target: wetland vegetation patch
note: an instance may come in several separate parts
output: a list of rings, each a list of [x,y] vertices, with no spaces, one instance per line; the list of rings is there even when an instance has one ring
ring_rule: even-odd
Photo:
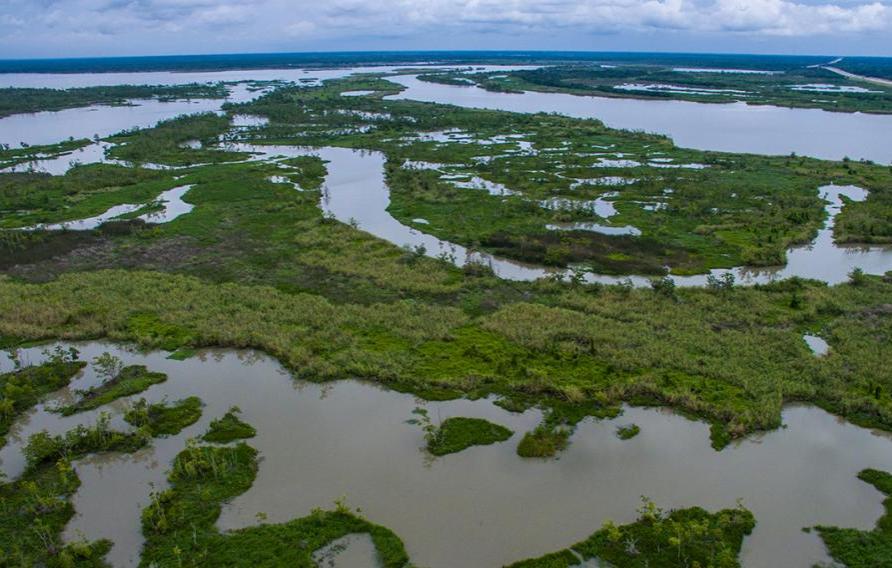
[[[580,565],[585,560],[595,559],[617,566],[633,568],[666,568],[682,566],[696,566],[720,568],[735,568],[740,566],[738,558],[744,538],[753,531],[756,521],[751,512],[741,506],[712,513],[697,507],[664,512],[645,498],[637,521],[626,525],[617,525],[609,521],[589,538],[562,551],[512,564],[509,568],[562,568]]]
[[[433,455],[441,456],[462,451],[470,447],[480,445],[489,445],[509,439],[514,434],[510,429],[483,419],[462,417],[452,417],[443,421],[428,440],[427,448]]]
[[[7,373],[0,374],[0,447],[6,444],[6,436],[16,418],[36,405],[43,397],[68,385],[74,376],[82,370],[87,363],[78,360],[78,353],[74,350],[64,350],[58,349],[51,354],[48,362],[35,366],[29,366]]]
[[[78,541],[65,544],[62,539],[62,531],[75,512],[71,500],[81,482],[71,463],[85,455],[102,452],[132,452],[144,446],[148,441],[143,435],[117,432],[109,428],[109,418],[102,415],[93,427],[79,426],[63,435],[51,436],[45,432],[33,435],[25,449],[28,465],[24,473],[14,481],[0,482],[0,563],[12,566],[43,566],[63,568],[70,566],[97,567],[106,566],[103,558],[113,544],[105,539],[90,543]]]
[[[212,421],[207,432],[202,436],[202,440],[209,442],[220,443],[225,443],[240,439],[253,438],[256,434],[256,429],[252,426],[239,419],[238,414],[241,411],[236,407],[232,407],[225,415]]]
[[[106,365],[101,373],[105,379],[101,384],[80,393],[77,401],[57,410],[65,416],[97,408],[120,398],[130,396],[144,391],[153,385],[163,382],[168,378],[163,373],[151,372],[143,365],[135,365],[124,367],[111,356],[104,359]],[[96,359],[101,360],[104,356]]]
[[[640,427],[636,424],[631,424],[627,425],[619,426],[616,431],[617,437],[623,440],[628,440],[637,436],[640,432]]]
[[[124,416],[125,421],[137,428],[145,428],[152,437],[176,435],[184,428],[198,421],[202,413],[202,402],[200,398],[193,396],[171,403],[164,402],[149,404],[145,399],[141,399],[132,405]]]
[[[280,524],[263,524],[222,534],[215,526],[222,504],[249,489],[255,479],[257,468],[257,451],[242,442],[235,446],[210,446],[190,445],[176,457],[170,475],[171,488],[153,496],[151,504],[144,510],[142,521],[146,543],[143,550],[141,565],[233,566],[264,565],[314,566],[313,552],[348,534],[365,533],[370,535],[378,552],[379,560],[384,568],[401,568],[409,562],[402,541],[391,531],[361,518],[341,503],[332,511],[316,510],[306,517]]]

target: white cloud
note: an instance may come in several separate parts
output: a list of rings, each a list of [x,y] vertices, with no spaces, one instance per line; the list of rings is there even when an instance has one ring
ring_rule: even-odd
[[[348,44],[357,37],[414,37],[417,44],[449,34],[480,35],[647,33],[666,31],[682,34],[710,34],[714,36],[747,38],[841,36],[875,32],[892,33],[892,0],[866,2],[856,0],[364,0],[8,0],[0,5],[0,47],[8,49],[20,45],[64,45],[64,41],[94,39],[97,46],[111,38],[135,45],[180,45],[192,51],[201,51],[202,45],[237,52],[241,47],[226,40],[227,34],[248,46],[294,41],[341,40]]]

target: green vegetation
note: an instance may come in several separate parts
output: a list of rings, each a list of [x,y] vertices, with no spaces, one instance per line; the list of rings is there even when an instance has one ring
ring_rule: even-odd
[[[9,373],[0,374],[0,447],[5,446],[7,433],[16,418],[37,404],[41,398],[69,384],[71,380],[86,364],[78,360],[78,353],[75,349],[63,350],[57,348],[50,355],[47,361],[41,365],[22,368]]]
[[[132,325],[133,314],[151,314],[163,330],[173,325],[196,344],[261,348],[279,358],[300,377],[321,380],[359,376],[418,393],[445,390],[472,395],[496,393],[530,396],[537,400],[569,400],[592,414],[610,403],[667,404],[715,422],[714,437],[727,441],[752,431],[778,427],[784,401],[810,401],[859,423],[892,428],[892,379],[887,363],[892,320],[886,307],[891,284],[872,276],[862,285],[827,286],[795,281],[718,293],[705,289],[678,289],[674,301],[647,289],[631,290],[619,287],[573,287],[549,281],[520,287],[523,299],[505,293],[495,281],[490,298],[506,295],[481,316],[449,306],[409,301],[365,305],[333,303],[315,295],[288,293],[257,285],[210,284],[192,277],[128,271],[69,274],[42,285],[0,281],[0,334],[26,339],[107,337],[154,348],[168,341],[169,335],[153,333],[153,328]],[[802,330],[821,324],[833,348],[827,357],[815,358],[801,339]]]
[[[212,146],[220,136],[226,133],[230,127],[230,118],[212,113],[203,113],[183,116],[161,122],[152,129],[134,131],[117,135],[109,139],[117,144],[108,152],[111,157],[138,164],[147,163],[157,163],[175,166],[187,166],[195,164],[242,160],[248,158],[244,153],[223,151]],[[200,148],[193,148],[187,144],[193,141],[200,143]]]
[[[78,401],[73,404],[61,408],[57,410],[65,416],[97,408],[120,398],[130,396],[144,391],[153,385],[163,382],[168,378],[163,373],[149,372],[145,366],[139,365],[134,365],[126,367],[118,367],[103,373],[105,379],[103,383],[99,385],[81,393]]]
[[[256,429],[252,426],[240,420],[237,415],[241,411],[236,407],[232,407],[222,418],[214,419],[210,424],[208,432],[202,436],[202,440],[209,442],[222,443],[227,443],[239,439],[253,438],[256,434]]]
[[[820,109],[842,112],[892,113],[892,88],[846,78],[821,67],[791,67],[757,73],[723,73],[695,70],[699,65],[683,66],[684,71],[678,71],[675,66],[653,63],[633,63],[610,67],[587,63],[546,67],[508,72],[472,73],[432,73],[420,76],[422,80],[453,85],[476,84],[494,92],[518,92],[530,90],[610,97],[683,100],[712,103],[744,102],[748,104]]]
[[[749,511],[742,507],[710,513],[699,507],[676,510],[665,513],[645,498],[644,505],[639,511],[639,519],[634,523],[618,526],[610,522],[587,539],[567,549],[538,558],[515,563],[509,568],[562,568],[580,565],[582,561],[596,558],[613,566],[651,568],[694,566],[717,568],[732,568],[740,566],[738,558],[744,537],[751,533],[755,525],[755,519]]]
[[[568,428],[555,428],[542,424],[532,431],[525,433],[517,448],[517,454],[522,457],[529,458],[538,458],[553,457],[559,452],[564,450],[568,445],[571,432]]]
[[[138,428],[145,428],[152,437],[167,436],[177,434],[184,428],[196,422],[201,416],[202,401],[197,397],[193,396],[170,404],[162,403],[148,404],[145,399],[140,399],[127,412],[124,417],[125,421]]]
[[[142,555],[141,566],[284,566],[315,567],[312,552],[339,538],[354,533],[368,533],[375,544],[381,564],[384,568],[399,568],[407,565],[408,559],[401,540],[386,528],[371,523],[357,516],[341,504],[332,512],[317,510],[306,517],[281,524],[266,524],[224,533],[219,532],[215,525],[223,503],[246,491],[253,482],[257,470],[256,450],[242,443],[235,446],[213,447],[191,445],[177,456],[170,474],[171,488],[153,496],[152,502],[143,512],[143,531],[146,541]]]
[[[55,144],[14,147],[4,144],[0,144],[0,169],[4,169],[10,167],[31,162],[36,160],[50,158],[55,158],[66,155],[91,143],[88,139],[71,139]],[[3,174],[8,178],[14,177],[14,174]]]
[[[466,109],[382,98],[399,88],[378,76],[365,76],[311,88],[281,87],[251,103],[226,106],[227,116],[197,114],[109,138],[111,156],[136,164],[167,164],[176,171],[103,164],[73,167],[65,176],[0,173],[0,345],[13,346],[32,340],[106,338],[174,352],[175,359],[207,346],[260,349],[278,358],[299,377],[319,381],[358,377],[433,399],[497,395],[513,411],[539,406],[546,418],[517,445],[521,457],[549,457],[566,448],[575,425],[587,416],[616,416],[619,403],[671,406],[710,423],[715,448],[751,432],[779,427],[784,403],[807,401],[858,423],[892,430],[892,307],[892,279],[854,272],[850,282],[835,286],[796,279],[750,288],[714,278],[704,289],[679,289],[663,273],[688,274],[726,266],[780,264],[789,245],[810,240],[827,219],[817,188],[827,183],[856,184],[871,191],[866,202],[846,204],[836,222],[835,237],[844,242],[886,242],[892,238],[888,204],[892,198],[892,170],[871,163],[725,154],[676,148],[666,137],[613,130],[594,120]],[[171,489],[155,495],[142,520],[147,544],[142,565],[210,566],[280,564],[310,566],[312,551],[348,533],[371,533],[385,566],[403,566],[408,558],[397,536],[341,507],[285,523],[220,534],[215,526],[222,504],[248,489],[256,473],[256,451],[243,443],[224,447],[191,445],[177,457],[170,475]],[[72,513],[69,500],[76,484],[65,463],[86,452],[135,449],[153,435],[171,434],[198,418],[200,400],[190,398],[172,405],[138,402],[127,417],[141,428],[135,435],[85,429],[60,437],[37,435],[29,447],[29,470],[22,478],[0,487],[0,548],[12,564],[71,565],[68,559],[99,563],[107,542],[62,550],[58,535]],[[315,155],[259,161],[219,141],[370,150],[383,157],[393,217],[405,224],[474,249],[557,267],[577,266],[614,274],[652,274],[653,287],[587,285],[579,278],[516,282],[499,280],[481,264],[456,269],[447,255],[430,259],[423,250],[405,250],[319,212],[327,164]],[[696,508],[663,513],[648,503],[635,524],[606,527],[581,544],[525,565],[563,566],[596,556],[619,566],[736,566],[741,540],[753,527],[753,516],[743,509],[711,513]],[[106,224],[94,231],[18,231],[13,229],[89,217],[126,202],[152,208],[159,192],[188,183],[194,210],[170,223],[152,226],[129,219]],[[106,380],[62,412],[75,413],[144,391],[166,377],[104,357],[95,364]],[[3,377],[4,424],[77,372],[72,366],[63,372],[21,371]],[[418,412],[433,451],[445,453],[511,435],[494,424],[456,418],[436,428]],[[821,528],[841,558],[881,559],[882,534]],[[226,442],[254,434],[233,410],[213,422],[204,440]],[[548,227],[577,221],[640,229],[641,236],[619,236]],[[818,329],[833,347],[826,357],[815,358],[802,341],[802,333]],[[232,131],[229,117],[243,113],[268,118],[267,125]],[[1,164],[28,162],[38,149],[0,149]],[[61,156],[88,141],[71,141],[45,149]],[[342,97],[340,91],[372,89],[372,96]],[[15,533],[23,522],[37,531]]]
[[[57,223],[96,216],[114,206],[124,203],[137,203],[151,201],[160,193],[177,185],[170,174],[153,170],[135,169],[106,164],[94,164],[72,168],[65,176],[51,176],[44,174],[0,174],[0,228],[15,228],[31,226],[43,223]],[[4,239],[8,248],[15,244],[6,240],[15,237],[11,235]],[[0,241],[0,252],[4,248]]]
[[[53,436],[43,433],[33,435],[25,451],[29,463],[26,471],[16,480],[0,484],[0,566],[46,566],[51,568],[86,567],[107,567],[103,558],[112,545],[109,541],[62,543],[62,531],[75,512],[70,501],[80,483],[71,461],[92,453],[115,451],[131,452],[145,445],[147,439],[138,434],[125,434],[109,430],[107,416],[102,416],[93,428],[80,426],[62,436]]]
[[[817,528],[832,558],[848,568],[875,568],[892,566],[892,475],[886,472],[867,468],[859,473],[858,477],[886,495],[884,503],[885,513],[877,522],[876,526],[872,531],[822,526]]]
[[[474,265],[465,271],[418,251],[406,251],[320,213],[319,193],[269,181],[271,176],[320,180],[324,163],[308,159],[219,163],[170,172],[108,166],[84,166],[46,182],[51,211],[32,201],[40,176],[26,175],[10,183],[0,222],[11,227],[95,214],[116,203],[145,203],[165,188],[188,183],[193,211],[165,225],[34,236],[14,244],[0,281],[0,335],[18,340],[110,338],[168,350],[213,346],[262,348],[302,377],[316,380],[361,377],[429,397],[480,396],[493,393],[531,405],[571,404],[578,416],[547,424],[523,446],[561,446],[544,442],[583,417],[622,403],[669,405],[711,422],[717,448],[750,432],[778,427],[784,402],[809,401],[859,423],[892,429],[888,296],[892,282],[873,276],[835,287],[797,280],[750,288],[720,282],[703,289],[671,289],[665,279],[654,289],[588,285],[578,281],[507,282]],[[613,130],[598,122],[544,115],[525,115],[383,99],[381,95],[398,90],[392,82],[368,76],[310,88],[281,88],[248,104],[227,106],[227,112],[268,117],[268,125],[231,134],[240,141],[311,146],[331,145],[383,152],[391,191],[390,210],[399,220],[428,219],[423,231],[508,255],[556,264],[576,261],[607,272],[661,272],[668,261],[676,272],[696,272],[712,266],[779,262],[787,245],[810,238],[826,218],[816,187],[825,183],[854,183],[872,191],[862,208],[880,219],[892,176],[889,167],[791,157],[746,156],[678,149],[665,137]],[[610,201],[619,212],[602,223],[640,227],[641,238],[546,230],[545,223],[594,219],[580,207],[552,211],[537,202],[555,198]],[[193,151],[168,141],[197,139],[221,127],[216,119],[199,117],[126,134],[129,147],[162,139],[174,162]],[[505,185],[516,193],[504,197],[457,186],[443,175],[470,176]],[[801,340],[802,332],[819,328],[833,347],[828,357],[814,358]],[[640,181],[617,187],[570,180],[634,177]],[[340,97],[341,90],[374,89],[374,97]],[[79,176],[101,177],[103,192]],[[85,205],[97,195],[113,195],[101,204]],[[447,166],[409,167],[407,160]],[[646,211],[638,201],[666,205]],[[700,169],[660,166],[708,165]],[[142,181],[126,187],[125,176]]]
[[[631,424],[618,427],[616,431],[617,436],[622,440],[628,440],[637,436],[640,432],[640,427],[635,424]]]
[[[164,101],[199,98],[224,98],[228,91],[222,83],[212,84],[196,84],[150,86],[146,85],[129,85],[103,86],[63,89],[37,88],[0,88],[0,118],[14,114],[61,110],[64,109],[98,104],[107,105],[128,105],[132,99],[155,99]]]
[[[461,417],[453,417],[445,420],[435,431],[428,441],[427,448],[433,455],[440,456],[458,452],[476,445],[489,445],[507,440],[512,436],[513,432],[503,426],[481,419]]]
[[[196,350],[186,347],[184,348],[180,348],[170,354],[167,358],[173,360],[180,361],[184,361],[193,357],[196,356],[197,352]]]

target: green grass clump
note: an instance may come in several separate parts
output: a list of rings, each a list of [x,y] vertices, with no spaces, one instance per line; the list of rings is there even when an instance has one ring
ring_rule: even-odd
[[[41,398],[69,384],[71,379],[87,364],[77,360],[76,351],[68,352],[57,351],[48,362],[37,366],[27,367],[10,373],[0,374],[0,447],[4,446],[9,429],[17,417],[38,403]]]
[[[570,430],[563,427],[550,427],[546,425],[541,425],[532,431],[526,433],[518,445],[517,450],[517,454],[522,457],[529,458],[533,458],[552,457],[567,447],[569,442]]]
[[[131,330],[141,343],[162,349],[175,352],[170,358],[177,359],[186,355],[190,349],[182,347],[192,339],[192,334],[182,326],[173,323],[162,321],[157,315],[149,313],[142,313],[131,316],[128,323]]]
[[[858,474],[859,479],[869,483],[887,496],[884,502],[885,513],[877,522],[876,526],[871,532],[855,529],[821,526],[817,529],[825,544],[831,557],[836,561],[850,568],[875,568],[892,566],[892,474],[874,469],[865,469]]]
[[[211,423],[208,432],[201,437],[204,441],[220,443],[226,443],[238,439],[253,438],[256,434],[256,429],[252,426],[240,420],[236,414],[241,411],[236,407],[232,407],[222,418],[214,419]]]
[[[489,445],[509,439],[514,434],[510,429],[483,419],[460,417],[447,418],[437,429],[428,441],[427,448],[432,454],[439,456],[459,452],[474,445]]]
[[[81,482],[70,462],[89,454],[111,451],[131,452],[144,446],[148,440],[140,434],[129,434],[109,430],[109,416],[102,416],[94,427],[79,426],[63,435],[50,436],[44,432],[32,436],[24,451],[29,465],[18,479],[0,484],[0,566],[46,566],[50,568],[87,567],[107,567],[103,557],[111,547],[111,542],[102,540],[91,543],[77,542],[66,544],[62,543],[62,532],[74,513],[71,499]]]
[[[169,355],[167,359],[179,361],[184,361],[195,356],[197,354],[197,350],[186,347],[185,348],[181,347]]]
[[[143,549],[141,566],[282,566],[315,567],[312,552],[348,534],[369,533],[376,546],[381,564],[386,568],[401,568],[409,562],[401,540],[389,530],[358,517],[341,504],[333,511],[316,510],[308,516],[285,523],[273,525],[264,524],[221,534],[215,525],[223,503],[246,491],[254,481],[257,468],[257,451],[241,442],[235,446],[204,446],[190,445],[176,457],[170,475],[171,489],[153,495],[152,502],[143,510],[142,523],[146,543]]]
[[[120,398],[140,393],[152,386],[167,380],[167,376],[162,373],[148,371],[144,365],[133,365],[125,367],[113,378],[95,387],[83,392],[79,400],[73,404],[61,408],[57,411],[66,416],[97,408]]]
[[[114,158],[135,163],[163,163],[168,165],[185,166],[197,164],[239,160],[247,158],[244,153],[232,152],[218,149],[214,145],[218,137],[230,129],[230,118],[212,113],[184,115],[160,122],[152,128],[137,130],[116,135],[112,140],[119,143],[110,150],[109,154]],[[193,139],[202,143],[202,147],[197,149],[182,146]]]
[[[628,440],[636,436],[640,433],[640,427],[635,424],[631,424],[618,427],[616,431],[617,436],[622,440]]]
[[[593,534],[589,538],[562,551],[512,564],[509,568],[562,568],[580,565],[582,560],[598,559],[611,565],[626,568],[674,568],[682,566],[695,566],[719,568],[736,568],[740,566],[738,558],[744,537],[750,534],[755,526],[755,519],[751,512],[742,507],[710,513],[698,507],[663,512],[646,499],[636,522],[620,526],[608,521],[602,529]]]
[[[194,396],[169,404],[164,403],[148,404],[145,399],[141,399],[130,408],[124,417],[125,421],[138,428],[145,428],[153,437],[173,435],[178,433],[184,428],[198,421],[202,413],[202,402],[200,398]]]

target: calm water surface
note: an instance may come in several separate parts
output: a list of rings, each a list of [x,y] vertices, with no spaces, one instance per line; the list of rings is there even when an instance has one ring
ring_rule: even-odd
[[[784,155],[794,152],[800,155],[837,160],[846,157],[871,160],[881,163],[892,163],[892,116],[855,113],[836,113],[813,109],[793,109],[771,106],[754,106],[743,103],[721,104],[579,96],[556,93],[525,92],[521,94],[489,92],[478,87],[446,85],[419,81],[416,76],[405,75],[390,79],[406,87],[405,91],[391,98],[453,104],[458,106],[529,113],[534,112],[553,112],[579,118],[597,118],[612,127],[666,134],[679,146],[704,150]]]
[[[882,495],[855,477],[865,467],[892,469],[892,442],[887,435],[856,427],[813,407],[789,407],[782,414],[786,428],[749,439],[718,452],[710,448],[707,426],[659,409],[627,408],[619,419],[581,422],[568,450],[555,460],[525,460],[514,453],[521,435],[540,421],[539,411],[511,414],[487,400],[428,403],[360,381],[343,381],[323,385],[293,380],[275,360],[254,352],[213,350],[183,362],[165,359],[165,353],[137,354],[109,344],[79,344],[85,359],[109,350],[131,364],[145,364],[170,376],[141,395],[152,401],[198,395],[206,403],[201,420],[178,435],[160,440],[134,455],[102,455],[78,461],[75,466],[83,482],[73,501],[77,514],[66,529],[66,538],[110,538],[116,543],[109,558],[117,566],[135,566],[141,542],[139,512],[147,502],[150,489],[165,487],[165,471],[188,438],[203,434],[211,420],[237,404],[259,435],[248,442],[259,450],[262,458],[254,487],[225,507],[219,523],[222,530],[255,525],[260,512],[276,523],[308,514],[315,507],[330,507],[341,496],[371,520],[389,527],[402,537],[414,562],[432,568],[463,566],[492,567],[562,548],[587,536],[607,520],[631,522],[643,494],[665,507],[703,506],[710,509],[733,507],[740,497],[759,521],[754,533],[744,541],[743,562],[746,567],[805,567],[827,559],[818,536],[801,532],[802,527],[824,524],[870,528],[882,512]],[[425,453],[422,429],[406,423],[418,405],[426,405],[435,423],[451,416],[482,417],[505,425],[517,432],[509,441],[434,459]],[[41,429],[60,433],[79,423],[94,423],[99,410],[65,418],[48,412],[42,405],[15,423],[9,444],[0,453],[0,470],[13,477],[22,472],[22,440]],[[641,434],[628,442],[617,438],[615,428],[632,422],[641,426]],[[124,400],[103,409],[113,412],[113,425],[123,429]],[[71,386],[84,389],[98,380],[90,367]],[[28,349],[24,358],[37,363],[40,350]],[[52,398],[59,401],[71,398],[67,388]]]

